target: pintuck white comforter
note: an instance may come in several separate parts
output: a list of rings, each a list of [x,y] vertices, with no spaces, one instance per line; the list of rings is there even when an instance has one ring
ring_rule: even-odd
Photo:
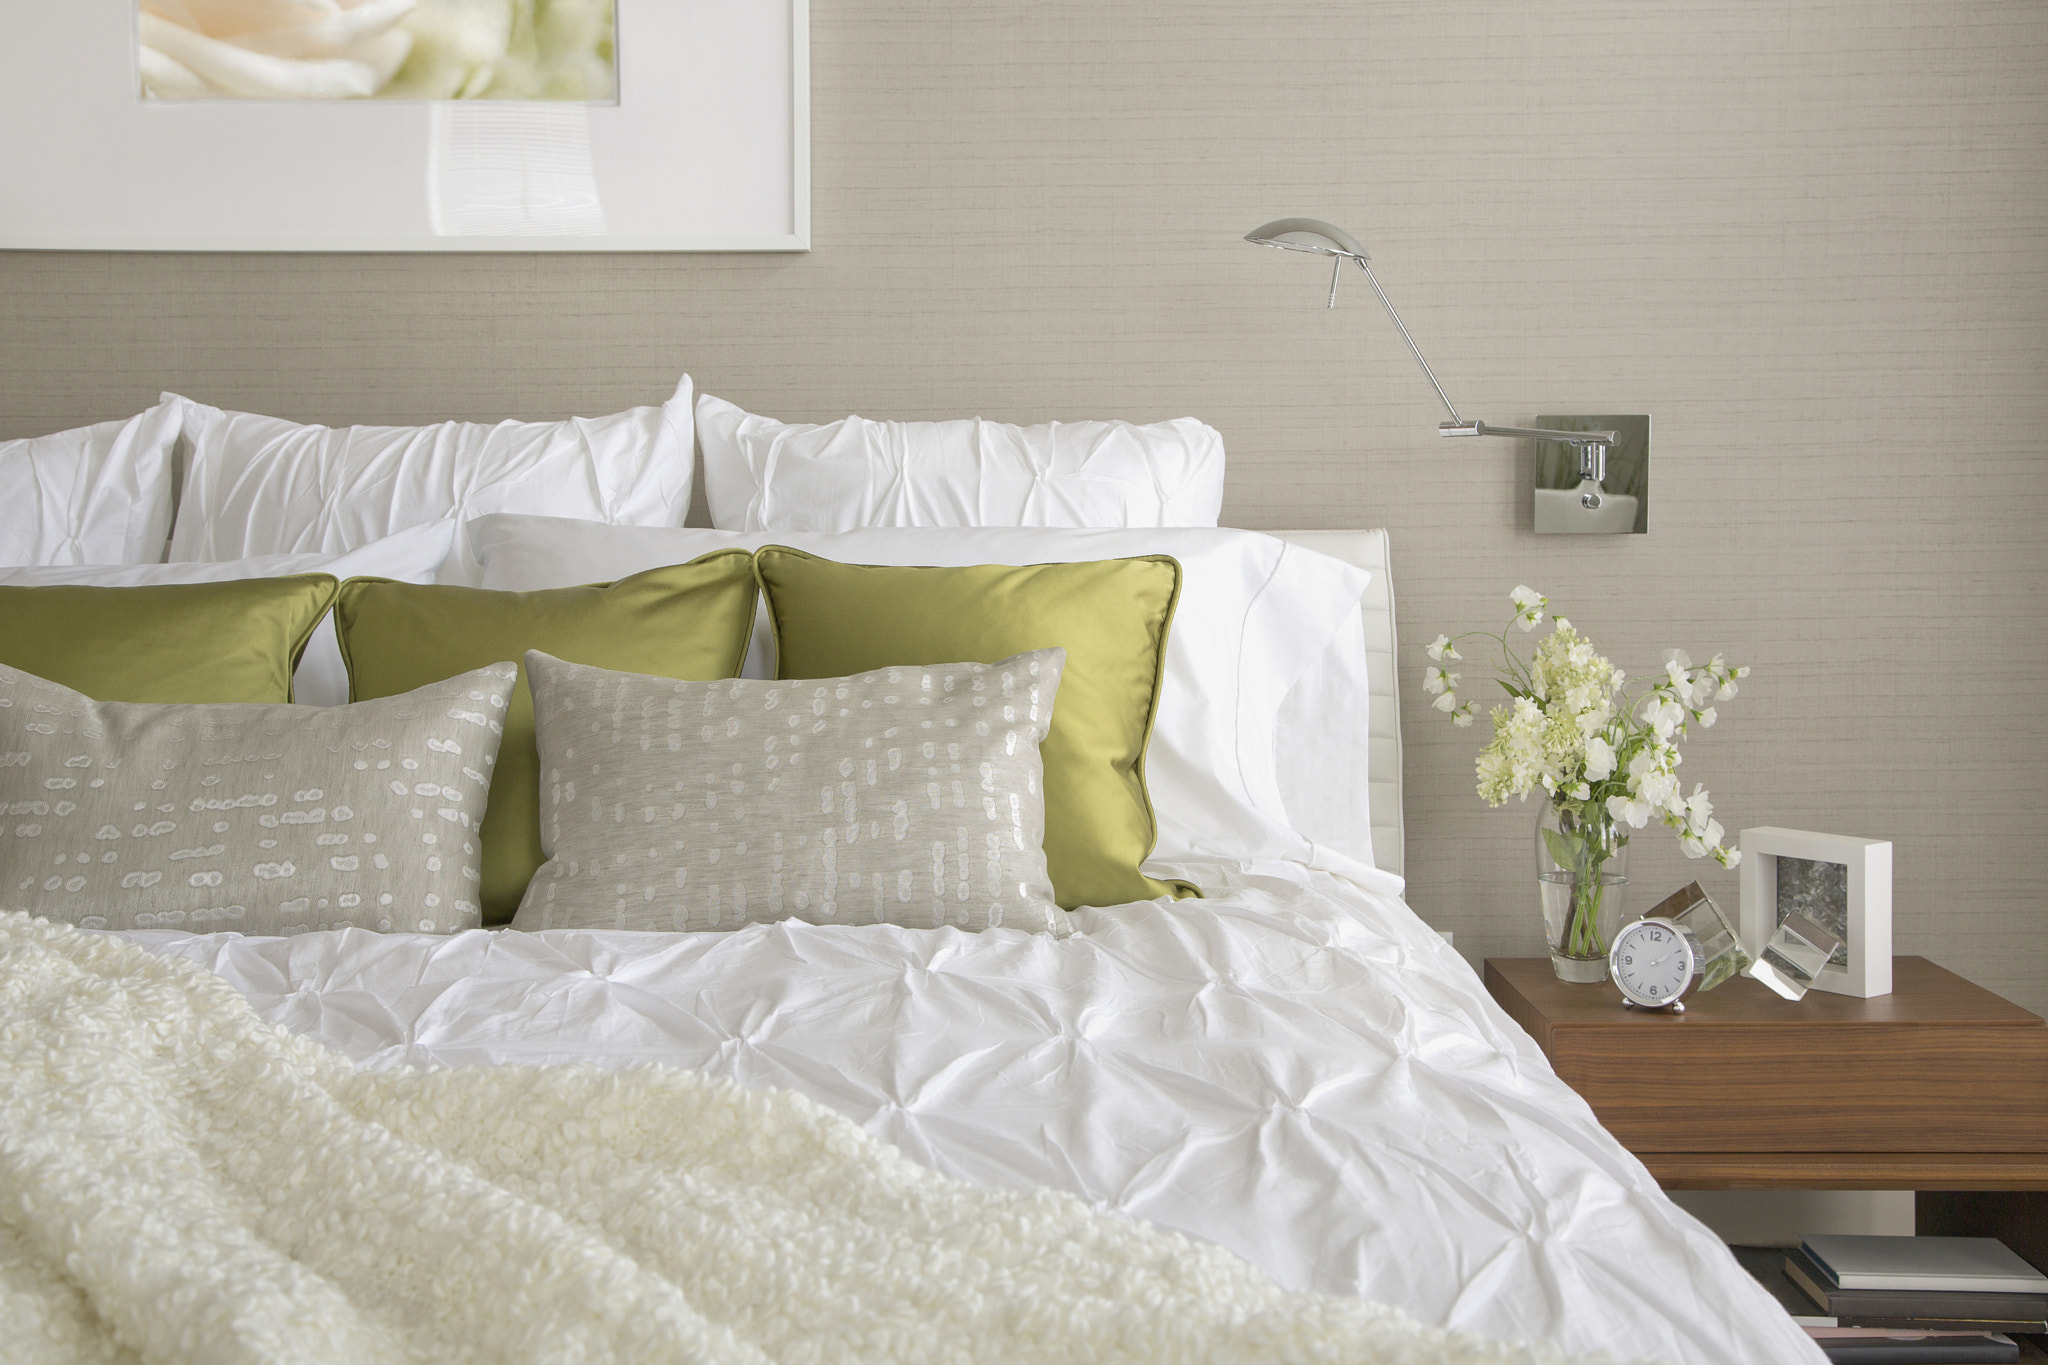
[[[1184,864],[1210,898],[1077,911],[1074,937],[776,923],[716,935],[479,931],[447,938],[342,931],[282,939],[132,934],[155,951],[196,961],[241,989],[263,1015],[371,1065],[658,1061],[816,1098],[931,1168],[989,1186],[1048,1187],[1229,1247],[1282,1283],[1398,1304],[1428,1323],[1690,1365],[1820,1361],[1820,1353],[1705,1229],[1673,1205],[1486,995],[1470,968],[1385,888],[1274,863],[1255,870]]]

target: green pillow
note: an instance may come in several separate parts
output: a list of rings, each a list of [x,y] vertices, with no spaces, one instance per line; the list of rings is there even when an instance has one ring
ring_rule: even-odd
[[[1156,843],[1156,824],[1144,781],[1144,755],[1157,708],[1170,623],[1180,590],[1181,566],[1168,556],[1023,567],[987,565],[960,568],[863,566],[835,563],[783,546],[758,549],[754,562],[770,608],[782,678],[840,677],[894,664],[991,663],[1037,649],[1063,647],[1068,655],[1049,734],[1042,744],[1046,805],[1045,851],[1057,902],[1065,908],[1199,894],[1193,886],[1149,879],[1138,868]]]
[[[290,702],[293,671],[314,629],[333,604],[339,584],[330,574],[304,575],[207,583],[115,587],[74,585],[0,586],[0,662],[102,701],[169,704]]]
[[[749,555],[744,550],[725,550],[683,564],[658,568],[613,583],[519,593],[358,577],[344,584],[335,612],[341,650],[350,672],[352,701],[393,695],[498,661],[519,662],[521,670],[508,711],[482,830],[481,901],[485,925],[510,921],[533,874],[545,862],[539,828],[539,770],[532,700],[522,661],[529,648],[595,667],[699,681],[736,677],[745,658],[758,596]]]

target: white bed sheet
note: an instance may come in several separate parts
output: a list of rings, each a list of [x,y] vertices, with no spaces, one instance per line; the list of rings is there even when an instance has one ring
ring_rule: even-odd
[[[1388,1300],[1433,1323],[1689,1365],[1756,1365],[1824,1359],[1708,1231],[1675,1206],[1490,999],[1469,967],[1398,900],[1394,878],[1375,889],[1282,863],[1250,868],[1184,864],[1209,898],[1078,911],[1075,937],[776,923],[718,935],[478,931],[447,938],[347,931],[278,939],[133,933],[156,951],[197,961],[238,987],[267,1017],[371,1065],[658,1061],[808,1094],[938,1170],[986,1184],[1051,1187],[1230,1247],[1286,1285]]]

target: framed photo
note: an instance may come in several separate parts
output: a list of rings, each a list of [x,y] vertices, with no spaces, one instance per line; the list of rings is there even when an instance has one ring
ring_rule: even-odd
[[[1740,831],[1740,902],[1743,946],[1754,958],[1787,915],[1803,915],[1842,941],[1812,982],[1812,988],[1864,999],[1891,993],[1891,896],[1892,844],[1883,841],[1763,826]]]
[[[808,0],[127,0],[0,4],[0,49],[15,57],[0,95],[0,248],[239,251],[799,251],[809,249]]]

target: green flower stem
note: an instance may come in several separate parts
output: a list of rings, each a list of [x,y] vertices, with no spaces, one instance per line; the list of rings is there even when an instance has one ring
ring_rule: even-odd
[[[1603,869],[1622,841],[1616,839],[1611,823],[1588,818],[1568,804],[1557,803],[1559,830],[1543,830],[1547,852],[1558,867],[1572,874],[1565,930],[1559,948],[1566,956],[1581,958],[1603,957],[1607,949],[1600,927],[1600,914],[1607,891]]]

